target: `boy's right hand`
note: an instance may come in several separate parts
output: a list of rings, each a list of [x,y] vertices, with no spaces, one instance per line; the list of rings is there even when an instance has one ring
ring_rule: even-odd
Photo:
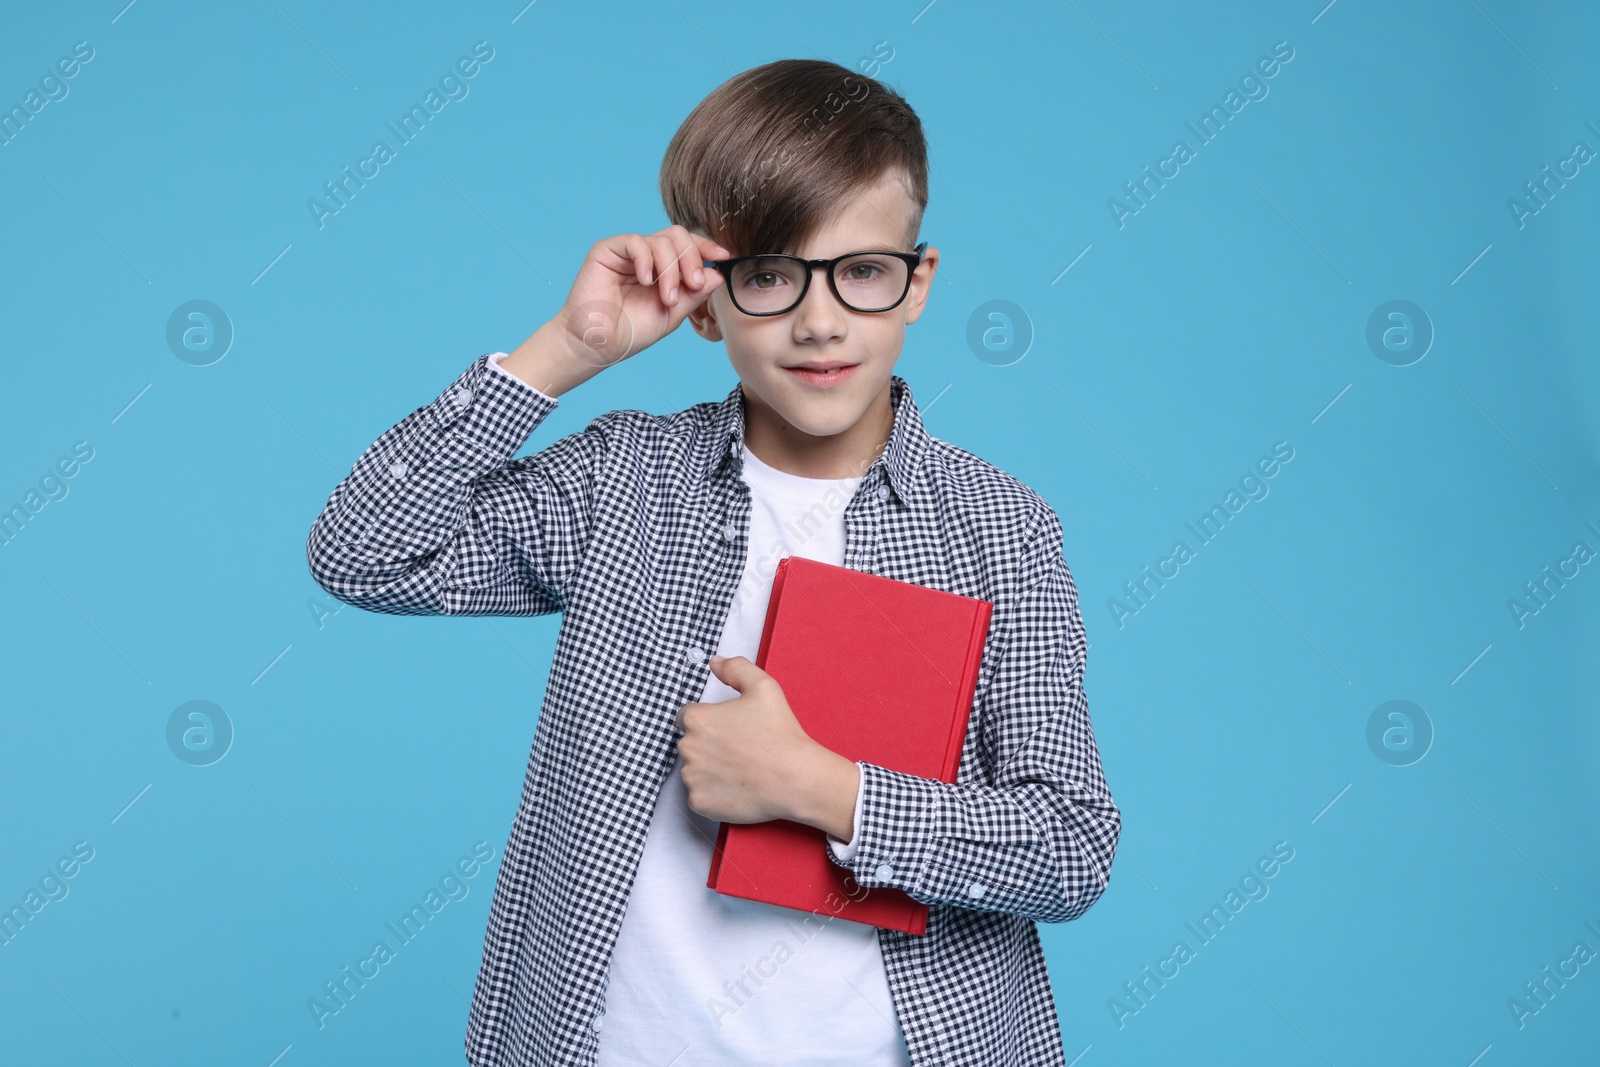
[[[719,270],[701,267],[701,260],[727,258],[732,254],[709,238],[675,224],[650,235],[631,233],[600,239],[589,249],[561,311],[504,361],[501,366],[554,396],[652,345],[673,331],[724,282]]]

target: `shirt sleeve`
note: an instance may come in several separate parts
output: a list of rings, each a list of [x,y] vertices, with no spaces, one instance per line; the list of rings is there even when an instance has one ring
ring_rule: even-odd
[[[1061,553],[1061,527],[1052,509],[1043,503],[1018,581],[1019,591],[996,605],[991,637],[999,651],[966,744],[982,744],[979,774],[989,780],[954,784],[896,771],[863,760],[857,824],[848,858],[833,854],[865,887],[897,887],[920,902],[1010,913],[1053,924],[1079,917],[1106,889],[1122,821],[1104,778],[1082,684],[1086,658],[1086,639],[1074,582]]]
[[[501,363],[510,354],[503,352],[495,352],[488,355],[489,365],[506,377],[532,391],[538,396],[553,404],[558,403],[557,398],[549,396],[504,368]]]
[[[859,781],[853,812],[853,830],[849,845],[840,841],[832,835],[825,833],[826,839],[836,861],[842,865],[848,865],[856,852],[861,828],[861,805],[863,789]],[[857,761],[858,768],[863,766],[862,761]]]
[[[606,457],[619,412],[609,413],[531,456],[510,459],[559,402],[521,381],[486,354],[473,362],[442,394],[382,433],[333,491],[311,528],[306,547],[309,569],[320,586],[340,601],[374,612],[407,615],[535,615],[559,611],[591,529],[595,478]]]

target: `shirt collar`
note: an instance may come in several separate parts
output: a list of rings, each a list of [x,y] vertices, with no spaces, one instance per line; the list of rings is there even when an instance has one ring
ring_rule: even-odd
[[[890,375],[890,399],[894,414],[891,434],[886,447],[864,474],[870,479],[872,469],[882,467],[893,492],[903,500],[909,500],[918,462],[927,446],[927,434],[912,396],[909,383],[897,375]],[[745,426],[745,404],[741,383],[736,383],[725,399],[712,408],[710,448],[704,462],[702,474],[708,476],[742,451]]]

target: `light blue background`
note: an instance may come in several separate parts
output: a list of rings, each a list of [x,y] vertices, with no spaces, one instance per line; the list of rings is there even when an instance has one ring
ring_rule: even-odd
[[[1593,1058],[1600,1035],[1600,962],[1591,962],[1519,1029],[1507,1001],[1583,942],[1600,952],[1600,790],[1596,786],[1600,565],[1589,564],[1520,628],[1507,603],[1581,541],[1600,552],[1596,280],[1600,162],[1590,163],[1520,229],[1506,203],[1581,140],[1600,151],[1600,19],[1583,3],[1276,4],[794,5],[788,14],[708,3],[315,5],[295,0],[12,6],[0,19],[0,102],[9,109],[80,39],[95,56],[0,153],[5,242],[0,507],[22,502],[56,460],[87,440],[95,455],[0,553],[5,612],[0,905],[16,902],[78,840],[95,856],[0,954],[0,1060],[91,1065],[457,1063],[496,868],[490,867],[321,1031],[305,1004],[479,840],[499,852],[513,815],[559,619],[395,619],[337,607],[309,578],[303,543],[323,500],[368,444],[485,352],[513,347],[556,310],[593,240],[665,226],[655,181],[663,148],[692,105],[734,72],[781,57],[893,58],[881,71],[924,118],[934,165],[924,235],[945,257],[927,315],[910,330],[900,363],[931,430],[1037,487],[1060,513],[1092,647],[1086,685],[1106,774],[1126,823],[1109,891],[1080,921],[1043,928],[1069,1058],[1081,1063],[1554,1064]],[[663,412],[724,396],[736,380],[722,351],[683,331],[563,399],[527,452],[621,406]],[[305,205],[480,40],[495,58],[323,229]],[[1280,440],[1295,458],[1123,627],[1107,605]],[[1295,58],[1120,230],[1107,205],[1281,40]],[[220,763],[186,766],[166,746],[167,717],[192,698],[217,702],[237,732]],[[167,348],[167,318],[193,298],[223,306],[237,333],[225,359],[196,368]],[[1391,298],[1423,307],[1437,336],[1420,363],[1390,366],[1366,345],[1367,318]],[[1392,698],[1419,704],[1436,734],[1421,762],[1392,767],[1367,746],[1368,717]],[[1023,308],[1032,348],[1009,367],[980,358],[965,341],[970,316],[996,298]],[[1208,946],[1186,931],[1280,840],[1295,856]],[[1196,957],[1119,1028],[1107,1003],[1182,938]]]

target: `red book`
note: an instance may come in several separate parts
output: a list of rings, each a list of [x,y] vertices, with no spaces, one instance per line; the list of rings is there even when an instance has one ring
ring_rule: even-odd
[[[847,758],[954,784],[992,609],[992,603],[791,555],[778,562],[756,662],[780,684],[797,719],[809,737]],[[923,935],[930,908],[897,888],[865,888],[829,855],[824,830],[782,818],[762,823],[720,825],[707,886],[721,893]]]

